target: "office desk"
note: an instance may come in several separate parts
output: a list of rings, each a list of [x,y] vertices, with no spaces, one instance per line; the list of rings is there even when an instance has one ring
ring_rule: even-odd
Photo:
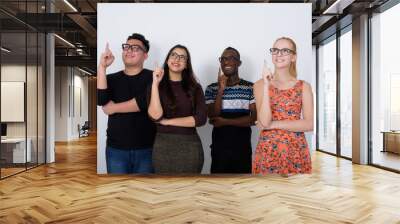
[[[384,131],[380,133],[383,133],[383,151],[381,152],[390,152],[398,154],[400,154],[400,131]]]
[[[6,163],[20,163],[31,162],[31,146],[32,142],[30,138],[29,137],[25,143],[25,138],[7,138],[5,139],[1,139],[1,157],[6,160]],[[25,152],[25,148],[26,142],[28,143],[26,149],[26,154]]]

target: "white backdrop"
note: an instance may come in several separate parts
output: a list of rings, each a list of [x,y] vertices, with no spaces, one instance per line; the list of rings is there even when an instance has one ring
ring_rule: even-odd
[[[131,4],[126,3],[98,3],[98,40],[98,59],[108,41],[112,51],[116,57],[115,62],[108,68],[107,73],[111,73],[123,69],[121,44],[133,33],[142,33],[150,42],[149,58],[145,63],[146,68],[153,69],[155,61],[161,65],[169,49],[176,44],[186,45],[191,53],[193,68],[204,90],[209,83],[216,82],[219,64],[218,59],[224,49],[229,46],[236,48],[241,54],[242,65],[239,70],[239,76],[249,81],[254,82],[260,78],[264,58],[271,64],[271,58],[267,51],[276,39],[283,36],[291,37],[297,43],[298,55],[298,62],[297,62],[299,78],[308,81],[315,88],[315,78],[312,73],[314,64],[312,58],[311,3],[289,4],[251,3],[192,4],[140,3]],[[105,151],[106,140],[107,117],[98,106],[98,116],[97,169],[98,173],[106,173]],[[209,173],[211,161],[209,146],[211,142],[211,133],[212,127],[208,124],[198,129],[203,145],[205,156],[205,162],[202,173]],[[254,127],[252,141],[254,150],[259,132]],[[308,135],[310,147],[314,151],[313,137]]]

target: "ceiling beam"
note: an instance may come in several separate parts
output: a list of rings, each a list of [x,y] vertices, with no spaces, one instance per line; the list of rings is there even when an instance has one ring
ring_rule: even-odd
[[[82,15],[73,13],[75,14],[67,14],[67,16],[83,29],[83,30],[90,38],[85,39],[88,41],[88,42],[92,40],[93,41],[89,44],[92,46],[96,46],[97,32],[96,28],[93,27]]]
[[[97,63],[96,58],[89,56],[55,56],[55,65],[58,66],[68,66],[85,67],[89,68],[94,71],[96,71],[96,65]]]

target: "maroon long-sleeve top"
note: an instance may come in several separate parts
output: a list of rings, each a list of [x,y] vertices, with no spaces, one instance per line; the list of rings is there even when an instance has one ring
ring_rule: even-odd
[[[160,96],[161,104],[163,108],[163,118],[167,119],[176,118],[182,117],[193,116],[195,121],[195,126],[197,127],[202,126],[206,123],[207,118],[206,111],[207,110],[205,102],[204,93],[201,86],[198,84],[194,95],[194,99],[193,103],[190,97],[184,90],[182,86],[181,81],[169,81],[171,86],[172,91],[176,98],[176,106],[173,111],[168,104],[167,92],[165,88],[160,88]],[[194,127],[188,127],[166,126],[159,124],[157,126],[157,131],[161,133],[186,134],[196,134],[196,128]]]

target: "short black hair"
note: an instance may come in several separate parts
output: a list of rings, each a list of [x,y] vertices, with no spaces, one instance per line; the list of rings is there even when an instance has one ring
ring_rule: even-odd
[[[240,54],[238,50],[232,47],[228,47],[224,49],[224,51],[231,50],[237,53],[237,54],[240,60]]]
[[[149,41],[145,39],[145,38],[142,34],[136,33],[134,33],[128,37],[127,40],[127,41],[133,39],[135,39],[141,41],[145,48],[145,51],[148,52],[150,47],[149,42]]]

